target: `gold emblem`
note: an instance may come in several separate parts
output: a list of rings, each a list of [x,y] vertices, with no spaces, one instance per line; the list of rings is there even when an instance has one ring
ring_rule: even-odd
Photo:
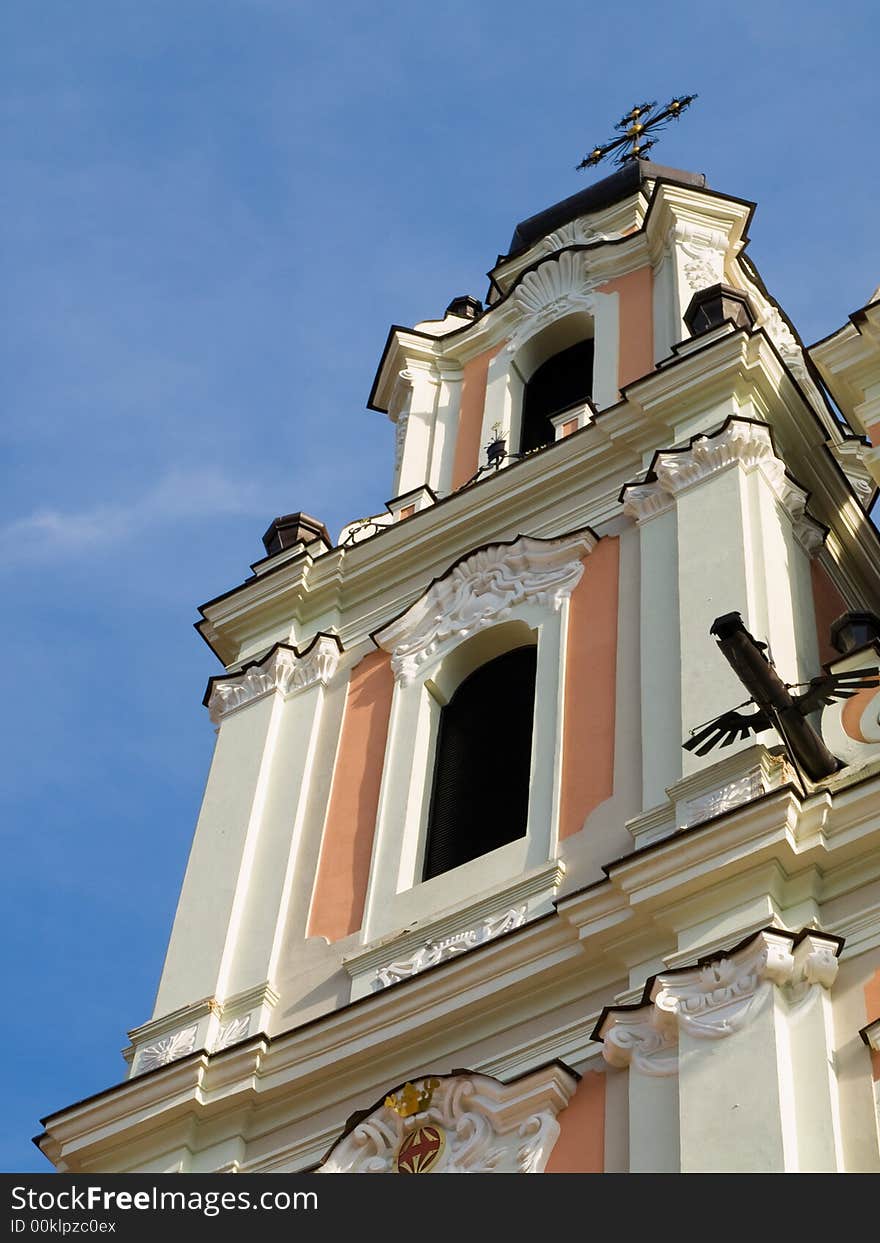
[[[406,1083],[399,1093],[390,1095],[385,1098],[384,1105],[395,1112],[403,1119],[425,1111],[429,1108],[434,1092],[439,1085],[439,1079],[433,1078],[422,1081],[420,1089],[410,1082]]]
[[[445,1133],[441,1127],[434,1125],[425,1125],[420,1127],[403,1140],[398,1151],[396,1165],[398,1174],[415,1174],[428,1173],[439,1161],[445,1146]]]

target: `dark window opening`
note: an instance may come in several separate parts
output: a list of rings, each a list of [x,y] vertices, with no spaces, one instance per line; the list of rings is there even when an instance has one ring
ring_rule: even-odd
[[[574,405],[582,404],[592,396],[594,341],[590,339],[575,344],[550,358],[535,371],[525,387],[523,402],[520,452],[527,452],[554,442],[555,432],[550,417]]]
[[[537,649],[528,645],[491,660],[465,679],[440,714],[423,878],[427,880],[526,835]]]

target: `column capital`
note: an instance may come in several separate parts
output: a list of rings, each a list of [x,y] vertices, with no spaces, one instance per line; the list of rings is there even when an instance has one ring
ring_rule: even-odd
[[[592,1036],[604,1042],[603,1056],[611,1066],[633,1066],[647,1074],[675,1074],[675,1045],[680,1031],[701,1039],[721,1039],[745,1027],[751,1018],[754,1000],[766,985],[783,989],[790,1003],[801,1001],[814,986],[829,990],[837,975],[841,938],[809,928],[798,934],[770,927],[755,934],[725,954],[715,955],[693,967],[681,968],[658,974],[645,984],[645,1001],[639,1006],[608,1007],[603,1013]]]
[[[210,678],[203,702],[208,708],[211,720],[218,725],[226,715],[278,690],[285,696],[319,684],[326,685],[335,674],[342,648],[337,635],[319,632],[308,646],[302,650],[288,644],[276,644],[261,660],[251,663],[237,673]]]
[[[676,1075],[678,1067],[677,1030],[674,1017],[665,1014],[652,1004],[633,1007],[619,1007],[609,1009],[593,1036],[604,1042],[603,1055],[609,1065],[621,1069],[631,1066],[645,1074],[653,1076]]]
[[[639,524],[669,509],[679,494],[688,488],[710,479],[733,466],[739,465],[747,470],[758,469],[792,520],[795,536],[810,555],[814,555],[824,542],[826,530],[806,512],[808,493],[787,472],[784,461],[777,455],[769,426],[757,421],[732,417],[713,433],[696,435],[685,447],[656,451],[646,478],[625,484],[619,497],[626,515],[634,518]]]

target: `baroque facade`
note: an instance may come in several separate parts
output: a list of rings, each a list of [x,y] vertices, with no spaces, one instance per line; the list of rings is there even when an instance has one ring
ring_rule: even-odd
[[[204,698],[218,737],[153,1016],[131,1032],[126,1081],[47,1117],[38,1144],[60,1171],[407,1171],[877,1171],[880,1167],[880,691],[870,686],[825,707],[816,723],[840,767],[827,779],[809,781],[772,728],[702,755],[681,746],[694,729],[741,701],[744,691],[708,633],[717,616],[738,611],[787,685],[871,665],[880,655],[880,542],[868,515],[880,474],[880,301],[867,304],[841,330],[807,350],[746,254],[754,204],[708,188],[703,177],[638,161],[521,224],[491,272],[487,304],[456,297],[443,318],[391,329],[369,401],[396,426],[393,496],[383,513],[347,525],[335,543],[321,523],[300,513],[273,521],[249,578],[202,608],[199,629],[224,666]]]

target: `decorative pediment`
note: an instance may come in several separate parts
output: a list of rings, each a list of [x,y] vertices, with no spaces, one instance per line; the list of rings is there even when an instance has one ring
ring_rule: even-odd
[[[318,1173],[543,1173],[559,1131],[557,1115],[569,1102],[578,1082],[573,1074],[557,1062],[506,1085],[484,1074],[460,1073],[442,1077],[425,1076],[392,1091],[380,1105],[354,1123],[332,1149]]]
[[[528,339],[550,323],[576,310],[592,311],[594,306],[593,291],[600,282],[589,275],[589,252],[578,250],[565,250],[545,260],[524,275],[513,292],[512,305],[519,318],[507,345],[508,351],[514,352]]]
[[[318,683],[326,684],[335,673],[341,651],[341,644],[336,636],[319,633],[308,647],[302,651],[293,646],[278,644],[260,661],[235,674],[212,678],[204,699],[212,721],[217,724],[229,713],[277,690],[285,695],[306,689]]]
[[[595,545],[598,539],[588,528],[557,539],[545,540],[522,536],[510,543],[491,544],[464,557],[430,585],[423,595],[401,616],[372,635],[378,646],[392,655],[391,666],[398,682],[405,687],[417,676],[421,666],[451,637],[461,640],[508,618],[515,606],[531,601],[549,610],[557,610],[583,576],[583,558]]]

